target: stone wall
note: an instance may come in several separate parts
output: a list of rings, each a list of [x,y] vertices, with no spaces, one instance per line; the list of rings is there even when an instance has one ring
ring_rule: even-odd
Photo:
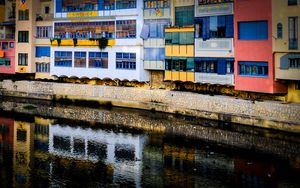
[[[288,103],[284,103],[273,101],[253,101],[224,96],[212,96],[186,92],[152,89],[146,89],[130,87],[121,87],[93,85],[62,83],[57,83],[33,81],[19,81],[13,82],[9,80],[4,80],[0,86],[2,95],[10,96],[45,99],[50,100],[54,98],[64,98],[86,100],[109,101],[115,106],[126,107],[175,113],[231,122],[289,131],[296,132],[300,132],[300,104]]]

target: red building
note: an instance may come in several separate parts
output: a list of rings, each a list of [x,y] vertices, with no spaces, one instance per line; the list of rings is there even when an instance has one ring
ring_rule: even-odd
[[[0,73],[9,74],[14,74],[15,72],[15,43],[14,39],[0,39]]]
[[[286,86],[274,80],[274,65],[272,49],[272,0],[250,0],[248,1],[235,1],[234,6],[234,10],[235,14],[234,19],[234,30],[235,52],[235,64],[234,68],[235,76],[235,89],[239,90],[255,92],[272,93],[286,93]]]

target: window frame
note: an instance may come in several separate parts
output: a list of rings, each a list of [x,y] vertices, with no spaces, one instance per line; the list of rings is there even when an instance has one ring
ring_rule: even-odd
[[[18,20],[21,21],[25,21],[29,20],[29,10],[27,9],[23,10],[19,10],[18,15]]]
[[[258,61],[238,61],[238,75],[241,76],[256,77],[260,77],[267,78],[269,75],[269,67],[268,62]],[[257,73],[253,73],[253,68],[255,68],[255,72]],[[262,74],[259,74],[260,68],[262,72]],[[243,69],[242,67],[243,65]]]
[[[18,65],[21,66],[28,66],[28,54],[26,53],[18,53]]]
[[[238,22],[238,40],[257,40],[261,41],[265,40],[269,40],[269,24],[268,20],[259,20],[255,21],[242,21]],[[252,24],[256,24],[256,26],[251,26],[252,29],[256,29],[255,32],[256,33],[251,33],[253,36],[249,37],[250,36],[244,36],[245,34],[244,32],[242,37],[241,34],[242,36],[241,30],[244,31],[245,29],[246,28],[241,29],[241,27],[242,24]],[[266,36],[262,35],[258,28],[257,24],[265,24],[266,28],[265,29],[264,34],[268,34]],[[253,37],[254,35],[256,36],[254,37]],[[249,25],[248,26],[249,28]]]
[[[18,31],[18,43],[29,43],[29,31]]]
[[[299,48],[298,43],[298,31],[299,33],[298,28],[299,30],[298,25],[298,17],[296,16],[292,17],[288,17],[288,38],[289,46],[289,50],[297,50]],[[292,37],[290,36],[293,35]],[[291,23],[292,22],[294,23]]]
[[[282,23],[278,23],[276,28],[277,30],[277,39],[282,39],[283,37],[283,27]]]
[[[122,52],[116,52],[116,69],[119,70],[136,70],[136,53],[134,53],[128,52],[130,53]]]

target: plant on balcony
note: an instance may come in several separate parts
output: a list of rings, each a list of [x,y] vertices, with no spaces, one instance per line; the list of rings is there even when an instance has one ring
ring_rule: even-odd
[[[59,38],[50,38],[50,42],[52,45],[52,42],[56,40],[59,47],[61,43],[61,39]]]
[[[98,43],[98,46],[100,50],[101,50],[105,49],[108,45],[108,38],[102,37],[103,38],[99,38],[97,39]]]
[[[77,38],[73,38],[73,44],[75,48],[77,45],[78,39]]]

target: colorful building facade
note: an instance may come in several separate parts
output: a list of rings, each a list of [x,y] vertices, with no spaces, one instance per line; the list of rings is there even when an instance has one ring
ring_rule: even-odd
[[[234,77],[233,73],[234,55],[233,32],[233,0],[216,1],[198,1],[195,5],[195,82],[202,83],[229,85],[234,85]]]
[[[273,59],[272,42],[272,0],[267,0],[263,1],[257,0],[251,0],[249,1],[235,1],[234,6],[234,31],[235,53],[235,65],[234,69],[235,75],[235,89],[237,90],[267,93],[284,93],[287,91],[285,85],[275,80],[274,69],[275,68]],[[252,10],[255,6],[255,11]]]
[[[140,36],[143,24],[143,1],[113,1],[94,1],[84,2],[61,0],[56,0],[54,5],[54,16],[53,31],[54,41],[52,43],[50,54],[50,74],[57,77],[64,76],[68,77],[87,78],[113,79],[126,80],[148,81],[148,72],[144,70],[143,61],[143,42]]]
[[[300,102],[300,39],[299,41],[300,35],[299,29],[300,21],[300,2],[296,0],[297,1],[288,1],[272,0],[272,35],[272,39],[273,47],[272,45],[275,70],[275,79],[283,83],[288,86],[288,90],[287,101]]]
[[[0,73],[7,74],[14,74],[15,72],[15,41],[14,37],[15,33],[15,2],[13,1],[9,1],[5,0],[7,1],[1,1],[0,4]]]

